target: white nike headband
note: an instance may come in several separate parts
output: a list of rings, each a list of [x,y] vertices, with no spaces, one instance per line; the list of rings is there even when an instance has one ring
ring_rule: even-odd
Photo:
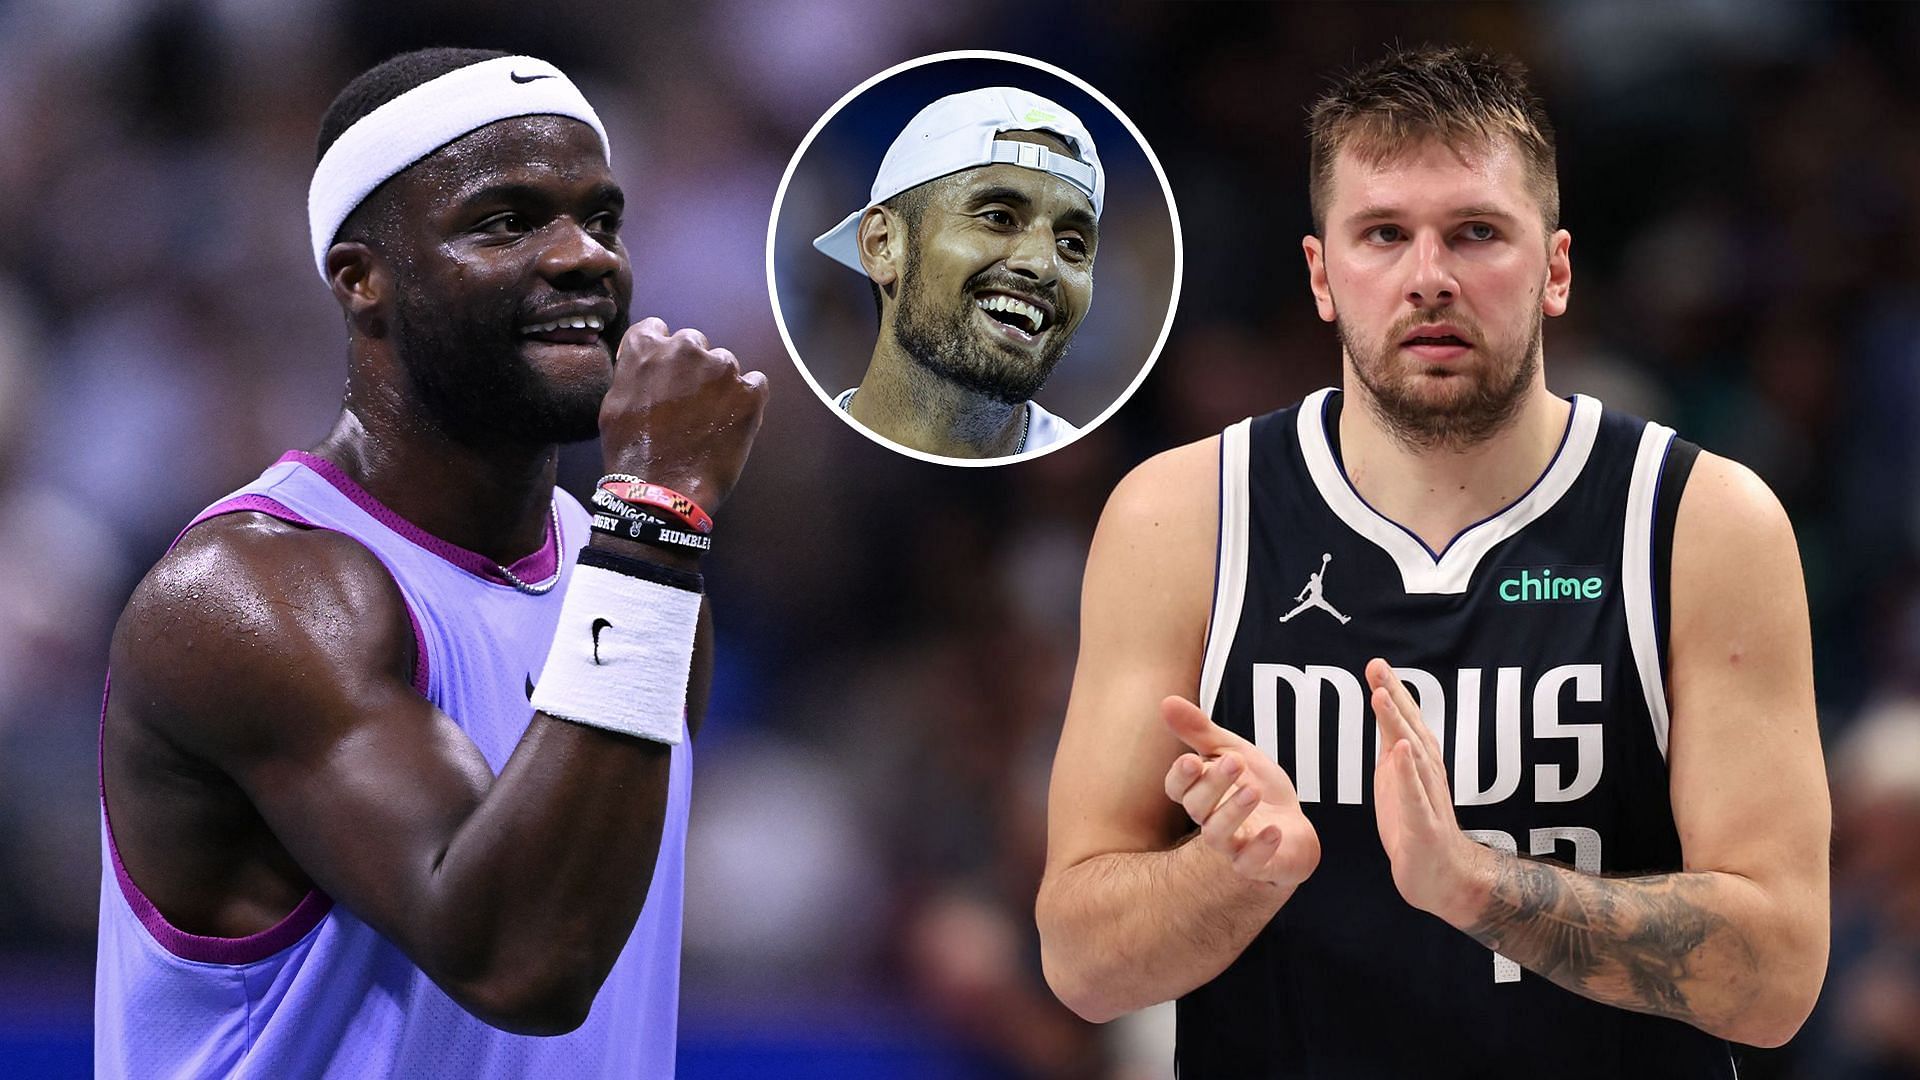
[[[604,154],[611,156],[606,132],[596,113],[573,83],[551,63],[528,56],[509,56],[487,60],[453,70],[394,97],[349,126],[324,153],[311,180],[308,198],[310,230],[316,266],[326,280],[325,256],[343,222],[380,184],[457,138],[499,120],[532,115],[556,115],[585,122],[597,133]]]
[[[1044,97],[1015,87],[984,87],[940,98],[916,114],[888,148],[871,188],[869,202],[812,242],[820,252],[862,274],[866,272],[858,257],[858,224],[867,211],[910,188],[965,169],[1005,163],[1046,172],[1070,183],[1088,197],[1096,221],[1103,207],[1105,178],[1091,135],[1073,113]],[[1074,149],[1080,160],[1036,144],[995,138],[1006,131],[1047,131],[1064,138]]]

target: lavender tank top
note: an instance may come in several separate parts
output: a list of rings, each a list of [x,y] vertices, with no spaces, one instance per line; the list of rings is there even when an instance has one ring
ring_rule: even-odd
[[[114,845],[107,793],[102,782],[103,866],[96,979],[95,1075],[114,1078],[618,1077],[668,1078],[674,1075],[685,839],[691,776],[691,742],[672,750],[670,787],[656,869],[639,921],[580,1029],[556,1038],[519,1036],[490,1027],[459,1007],[391,942],[317,890],[276,926],[245,938],[202,937],[172,927],[127,874]],[[380,504],[329,461],[297,451],[286,454],[255,481],[200,513],[187,528],[216,515],[247,510],[352,536],[376,555],[397,582],[413,620],[416,640],[415,688],[459,724],[498,775],[531,719],[528,685],[539,676],[578,549],[588,536],[588,515],[572,497],[556,489],[547,544],[508,569],[529,585],[559,580],[545,596],[512,588],[493,562],[428,535]]]

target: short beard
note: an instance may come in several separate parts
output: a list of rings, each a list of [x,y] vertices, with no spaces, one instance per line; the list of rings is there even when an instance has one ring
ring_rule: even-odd
[[[983,341],[970,324],[973,292],[995,275],[989,270],[968,281],[959,305],[950,308],[926,296],[919,287],[919,243],[910,233],[899,301],[893,319],[893,335],[901,350],[929,374],[966,391],[1013,406],[1029,401],[1044,385],[1070,345],[1070,336],[1052,335],[1037,357],[997,347],[993,342]],[[1055,296],[1056,320],[1064,321],[1068,315]],[[1030,293],[1031,289],[1023,285],[1012,287],[1017,291]]]
[[[1415,391],[1414,382],[1426,376],[1400,366],[1394,354],[1405,331],[1432,316],[1394,328],[1380,349],[1369,352],[1353,339],[1344,323],[1336,321],[1336,328],[1360,385],[1366,389],[1370,408],[1395,440],[1410,450],[1460,452],[1479,445],[1510,424],[1517,415],[1540,368],[1543,316],[1536,310],[1529,338],[1518,356],[1487,356],[1490,362],[1481,373],[1451,376],[1451,380],[1471,380],[1471,387],[1445,401],[1436,401]],[[1476,332],[1474,337],[1484,342],[1484,336]]]
[[[443,306],[425,302],[403,286],[396,297],[393,320],[396,352],[411,383],[413,403],[429,425],[456,444],[480,448],[502,445],[550,445],[588,440],[597,437],[599,406],[611,384],[611,374],[582,383],[561,383],[545,379],[520,356],[513,336],[520,321],[518,300],[502,300],[491,310],[450,315]],[[617,313],[606,337],[616,341],[624,331],[624,312]]]

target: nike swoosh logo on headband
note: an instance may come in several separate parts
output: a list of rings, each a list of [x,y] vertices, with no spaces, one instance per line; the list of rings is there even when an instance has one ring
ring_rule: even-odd
[[[542,79],[547,79],[556,77],[550,74],[540,74],[525,76],[510,71],[510,78],[513,82],[523,84]]]

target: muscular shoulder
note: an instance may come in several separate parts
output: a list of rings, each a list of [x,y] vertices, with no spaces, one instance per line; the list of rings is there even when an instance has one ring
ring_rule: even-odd
[[[363,545],[340,533],[294,526],[259,513],[235,513],[215,518],[192,529],[137,587],[115,630],[112,651],[115,713],[131,713],[189,750],[219,751],[264,735],[276,726],[256,723],[257,718],[287,715],[309,700],[334,694],[343,680],[407,679],[413,653],[412,633],[403,598],[382,564]]]

